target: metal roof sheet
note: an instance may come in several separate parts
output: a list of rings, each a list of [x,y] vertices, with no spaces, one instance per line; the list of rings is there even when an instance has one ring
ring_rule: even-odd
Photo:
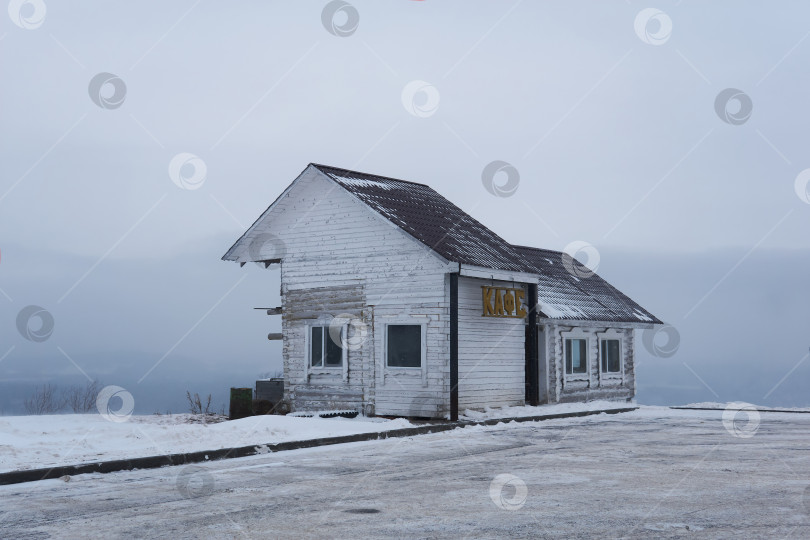
[[[557,251],[521,246],[512,246],[517,250],[533,265],[534,270],[540,277],[538,288],[538,302],[542,316],[553,319],[564,319],[663,324],[660,320],[610,284],[598,275],[569,257],[568,262],[575,265],[578,271],[576,276],[567,270],[564,263],[565,254]]]
[[[426,185],[327,166],[312,164],[369,206],[449,261],[495,269],[518,271],[525,271],[528,264],[510,244],[431,188]]]
[[[313,165],[363,202],[449,261],[489,268],[533,273],[539,275],[538,300],[542,316],[550,319],[663,324],[657,318],[596,274],[591,272],[574,260],[570,260],[580,272],[575,276],[567,271],[563,263],[564,253],[543,249],[512,245],[479,222],[427,185],[323,165]]]
[[[448,261],[479,267],[538,275],[538,299],[541,316],[549,319],[658,324],[663,324],[660,320],[594,273],[593,274],[573,259],[568,259],[569,267],[572,263],[577,272],[568,272],[563,262],[564,253],[543,249],[512,245],[479,222],[427,185],[322,165],[310,164],[368,206]],[[234,253],[260,221],[261,216],[251,227],[230,249],[222,259],[236,260]],[[262,216],[271,211],[275,203]]]

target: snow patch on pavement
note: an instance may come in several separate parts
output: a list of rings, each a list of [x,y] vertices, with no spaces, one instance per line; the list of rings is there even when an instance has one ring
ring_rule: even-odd
[[[684,405],[680,405],[677,407],[692,408],[696,408],[715,409],[722,410],[732,404],[731,402],[727,403],[711,402],[699,402],[697,403],[692,403]],[[810,407],[770,407],[759,405],[753,405],[758,411],[785,411],[806,412],[810,412]]]
[[[498,408],[487,407],[482,411],[466,409],[460,419],[476,421],[503,418],[527,417],[545,415],[600,410],[635,407],[635,404],[622,401],[597,400],[583,403],[579,402],[536,406],[518,406]]]

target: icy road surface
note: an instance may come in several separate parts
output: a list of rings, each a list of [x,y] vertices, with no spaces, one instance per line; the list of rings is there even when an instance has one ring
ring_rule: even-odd
[[[810,414],[762,413],[759,426],[742,425],[737,437],[723,425],[720,411],[675,411],[659,408],[646,408],[630,413],[530,423],[468,428],[433,435],[324,447],[179,467],[78,477],[0,487],[0,538],[117,537],[159,538],[358,537],[442,537],[803,538],[810,538]]]

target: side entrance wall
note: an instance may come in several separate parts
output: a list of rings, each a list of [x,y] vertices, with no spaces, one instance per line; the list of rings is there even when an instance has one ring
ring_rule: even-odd
[[[517,406],[525,404],[525,318],[483,316],[483,306],[484,300],[482,286],[506,288],[523,290],[523,302],[526,302],[526,285],[494,280],[472,278],[461,276],[459,282],[459,411],[489,407]],[[494,303],[495,299],[491,297],[489,301]]]
[[[543,335],[540,342],[544,349],[540,356],[547,358],[548,378],[548,394],[550,403],[587,401],[601,399],[614,400],[631,399],[635,396],[634,329],[592,324],[573,326],[543,321],[541,325]],[[566,374],[565,369],[565,338],[586,339],[588,364],[587,373],[581,374]],[[618,339],[620,343],[621,371],[617,373],[603,373],[600,366],[599,342],[601,338]]]

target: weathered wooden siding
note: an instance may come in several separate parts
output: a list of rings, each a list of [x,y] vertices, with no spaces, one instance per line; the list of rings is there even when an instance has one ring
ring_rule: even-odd
[[[366,414],[447,416],[449,403],[449,309],[447,298],[446,264],[406,234],[317,172],[306,175],[278,201],[276,209],[253,234],[273,233],[284,242],[285,254],[281,269],[284,344],[285,396],[294,411],[339,408],[362,409]],[[367,339],[360,347],[348,350],[348,368],[345,379],[341,369],[308,369],[307,329],[320,318],[324,321],[344,313],[358,317],[368,328]],[[388,369],[384,365],[383,334],[386,324],[392,322],[426,323],[427,361],[424,371]]]
[[[634,329],[590,325],[566,326],[558,324],[544,324],[546,354],[548,359],[549,403],[560,402],[585,401],[600,399],[616,400],[633,398],[635,394],[634,360],[633,356],[634,340]],[[584,380],[573,380],[564,373],[563,333],[580,330],[588,339],[588,352],[589,368]],[[619,375],[600,375],[599,338],[596,334],[612,330],[620,334],[623,373]]]
[[[268,249],[251,254],[251,260],[281,258],[283,352],[285,376],[285,397],[294,411],[344,408],[359,409],[367,414],[442,417],[449,417],[449,271],[458,271],[459,266],[450,264],[311,167],[274,204],[273,208],[241,243],[248,247],[253,240],[273,235],[282,242],[273,241]],[[459,279],[459,409],[522,405],[525,397],[525,320],[482,316],[482,285],[514,287],[515,283],[465,276]],[[563,376],[562,333],[572,328],[553,321],[544,321],[544,353],[548,360],[549,402],[629,398],[634,396],[633,329],[621,329],[624,377],[609,379],[599,376],[597,332],[607,330],[594,324],[579,327],[590,335],[590,372],[584,380],[572,381]],[[347,349],[344,366],[332,368],[309,367],[308,332],[311,325],[328,326],[332,317],[348,316],[367,330],[364,342]],[[420,369],[386,367],[386,324],[422,324],[425,361]]]
[[[482,286],[516,287],[520,284],[464,277],[459,278],[459,409],[480,409],[488,406],[493,407],[523,405],[525,401],[525,320],[516,318],[482,317]]]
[[[307,361],[309,338],[307,334],[311,326],[328,326],[333,316],[345,314],[362,319],[365,302],[363,284],[352,284],[288,290],[283,297],[283,324],[288,334],[283,346],[284,356],[291,358],[304,358],[303,362],[285,363],[301,384],[291,385],[289,389],[289,399],[295,405],[294,410],[333,409],[361,409],[364,405],[363,357],[347,351],[347,369],[344,374],[344,367],[310,368]]]

